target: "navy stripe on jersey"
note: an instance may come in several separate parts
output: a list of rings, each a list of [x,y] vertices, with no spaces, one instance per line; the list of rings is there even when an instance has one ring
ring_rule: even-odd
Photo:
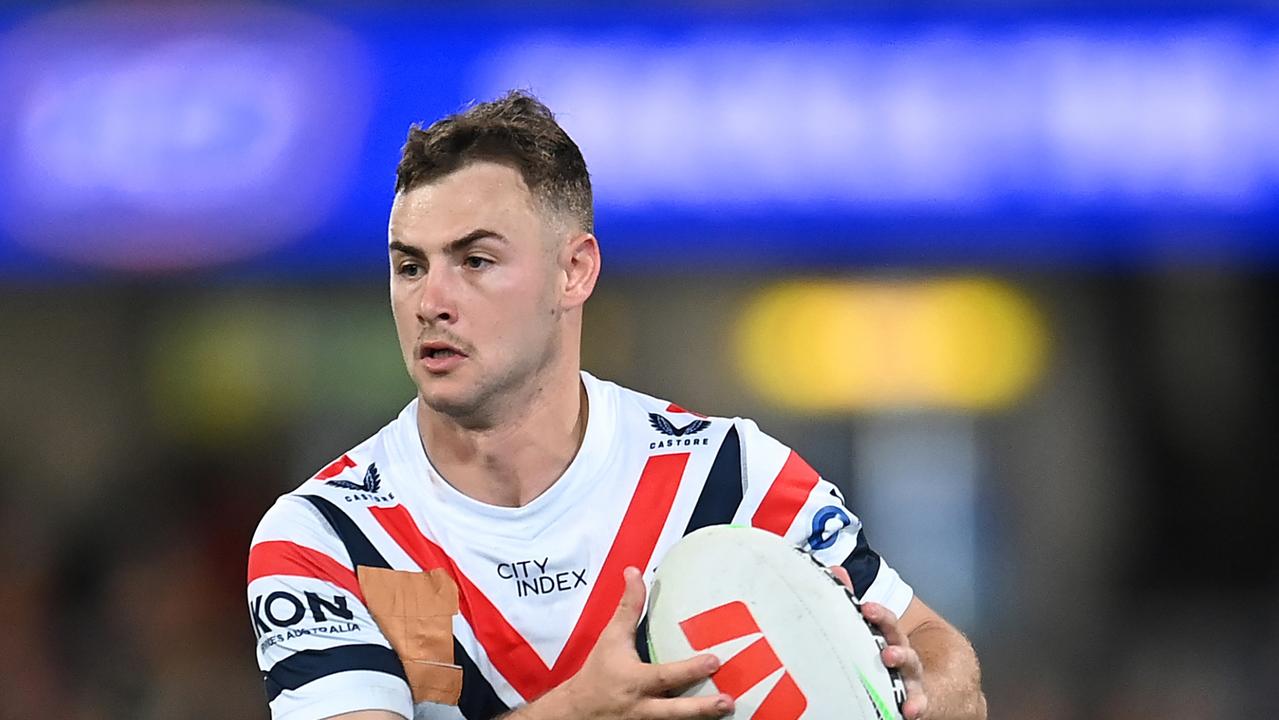
[[[359,528],[346,514],[329,501],[318,496],[302,495],[305,499],[311,502],[327,520],[343,543],[354,567],[363,566],[389,569],[390,565],[376,549]]]
[[[462,668],[463,677],[458,707],[467,720],[490,720],[511,709],[500,700],[489,682],[485,679],[459,641],[454,637],[454,662]]]
[[[401,662],[393,650],[377,644],[352,644],[317,650],[300,651],[276,663],[264,676],[265,688],[269,703],[285,690],[295,690],[312,681],[341,672],[356,670],[376,671],[386,673],[407,681]]]
[[[488,720],[511,709],[499,699],[490,682],[483,675],[455,636],[454,641],[454,662],[461,667],[463,674],[461,693],[458,706],[466,720]],[[345,546],[355,567],[360,565],[389,569],[390,565],[359,528],[345,513],[328,500],[315,496],[305,495],[307,499],[324,515]],[[400,662],[396,656],[396,664]],[[400,671],[402,677],[402,665]]]
[[[879,571],[881,562],[880,556],[869,547],[864,531],[859,531],[856,547],[849,556],[841,565],[848,573],[853,584],[857,598],[860,600],[875,579]]]
[[[717,453],[685,530],[684,536],[707,526],[730,524],[743,498],[741,443],[737,429],[734,425],[726,434]],[[646,615],[636,628],[635,643],[637,653],[643,662],[651,662],[648,639]]]
[[[685,535],[704,527],[731,523],[743,497],[741,446],[737,430],[734,425],[726,434],[709,472],[701,494],[689,520]]]

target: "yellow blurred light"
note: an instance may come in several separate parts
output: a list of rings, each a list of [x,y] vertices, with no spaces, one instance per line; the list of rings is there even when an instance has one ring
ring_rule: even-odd
[[[767,288],[750,301],[739,321],[736,335],[738,362],[747,384],[773,403],[796,410],[847,411],[917,408],[992,409],[1007,406],[1019,399],[1042,373],[1048,340],[1041,315],[1025,296],[1005,283],[985,278],[965,277],[908,282],[868,281],[786,281]]]
[[[151,370],[155,405],[162,427],[195,439],[221,440],[252,435],[266,422],[292,412],[301,401],[312,369],[307,357],[296,351],[302,338],[297,322],[288,322],[287,314],[249,302],[197,308],[176,318],[156,335]]]
[[[381,418],[388,412],[395,412],[415,393],[400,356],[385,300],[375,296],[328,296],[323,298],[283,292],[249,295],[235,290],[192,301],[174,309],[154,327],[149,360],[149,385],[159,426],[184,439],[220,443],[249,437],[278,426],[294,426],[329,413],[342,413],[345,419]]]

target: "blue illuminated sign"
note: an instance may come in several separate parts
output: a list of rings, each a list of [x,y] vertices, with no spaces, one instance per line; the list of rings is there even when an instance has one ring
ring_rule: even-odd
[[[394,165],[407,128],[514,87],[530,88],[551,106],[585,153],[596,187],[598,228],[610,268],[708,269],[822,263],[1141,263],[1205,259],[1274,261],[1279,208],[1279,29],[1244,16],[1003,19],[920,17],[897,19],[811,17],[769,22],[713,17],[666,18],[563,12],[549,17],[483,10],[313,9],[309,5],[125,10],[85,4],[24,18],[0,38],[0,90],[9,101],[0,124],[0,273],[40,275],[66,257],[81,265],[149,269],[223,265],[267,272],[282,260],[297,269],[380,272]]]
[[[998,211],[1009,202],[1064,212],[1099,209],[1124,212],[1184,208],[1229,212],[1275,203],[1279,174],[1279,35],[1256,43],[1237,27],[1203,23],[1146,29],[1080,28],[1057,24],[993,30],[941,24],[772,36],[761,32],[710,31],[672,40],[655,35],[638,42],[633,36],[534,35],[506,46],[479,63],[477,93],[488,97],[510,87],[536,87],[583,146],[610,204],[624,210],[694,209],[709,212],[761,204],[787,211],[812,208],[847,213],[890,210],[966,215]]]

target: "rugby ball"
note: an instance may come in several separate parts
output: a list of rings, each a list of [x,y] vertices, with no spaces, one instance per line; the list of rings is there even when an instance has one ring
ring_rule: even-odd
[[[853,596],[832,573],[806,553],[773,533],[751,527],[713,526],[697,530],[676,543],[656,569],[647,607],[647,632],[652,662],[680,661],[705,652],[716,655],[722,664],[714,675],[688,689],[684,695],[712,695],[722,692],[734,697],[736,720],[900,720],[906,688],[897,673],[886,668],[879,653],[887,645],[882,635],[862,617]]]

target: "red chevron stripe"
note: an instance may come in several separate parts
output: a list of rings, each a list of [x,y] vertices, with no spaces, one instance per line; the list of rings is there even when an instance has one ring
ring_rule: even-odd
[[[370,512],[392,538],[423,571],[444,568],[457,584],[459,592],[459,610],[470,625],[494,666],[521,695],[530,700],[529,692],[540,686],[539,679],[545,677],[549,671],[542,659],[519,632],[510,624],[491,601],[460,570],[442,548],[425,537],[403,505],[390,507],[369,507]]]
[[[572,676],[581,667],[599,635],[614,613],[624,591],[623,570],[630,565],[645,570],[651,560],[658,539],[667,520],[689,458],[689,452],[654,456],[649,458],[609,551],[579,619],[554,667],[547,690]]]
[[[674,500],[689,454],[652,456],[646,465],[599,576],[596,580],[580,617],[563,650],[552,667],[548,667],[537,653],[474,583],[467,578],[440,546],[425,537],[404,506],[370,507],[370,512],[396,543],[424,570],[443,568],[452,576],[459,589],[459,610],[472,629],[493,665],[520,695],[530,702],[576,673],[617,606],[624,588],[623,569],[628,566],[647,567]]]

